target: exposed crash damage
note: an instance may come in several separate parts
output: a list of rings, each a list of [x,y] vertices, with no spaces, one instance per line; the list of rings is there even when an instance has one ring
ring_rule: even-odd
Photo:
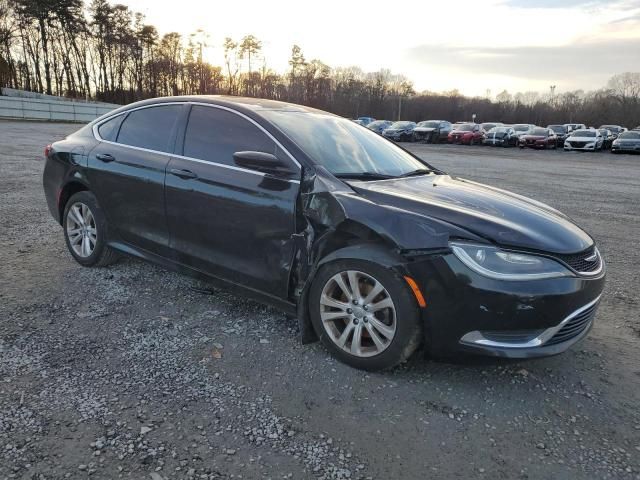
[[[403,363],[422,343],[434,355],[450,355],[463,352],[522,358],[560,353],[584,337],[592,326],[605,277],[604,263],[592,238],[563,214],[543,204],[503,190],[452,177],[377,134],[341,117],[306,107],[256,99],[205,96],[154,99],[119,108],[45,150],[44,189],[50,211],[61,224],[70,254],[80,264],[91,268],[115,262],[119,253],[133,255],[192,275],[196,275],[297,316],[303,343],[319,339],[335,357],[357,368],[376,370]],[[84,152],[80,163],[73,160],[79,151]]]
[[[298,314],[299,326],[303,343],[317,341],[318,337],[310,322],[307,293],[318,267],[324,263],[341,258],[375,259],[402,276],[410,275],[407,264],[425,255],[436,256],[448,251],[448,241],[452,231],[457,231],[455,227],[392,206],[376,205],[370,201],[357,195],[352,189],[335,180],[323,167],[316,167],[303,176],[300,195],[301,213],[299,220],[305,227],[301,233],[296,235],[298,247],[292,273],[293,288]],[[468,232],[460,230],[459,234],[469,236]]]

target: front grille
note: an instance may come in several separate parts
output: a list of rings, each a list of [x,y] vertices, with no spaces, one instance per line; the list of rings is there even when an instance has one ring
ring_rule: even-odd
[[[544,345],[553,345],[565,342],[583,333],[590,325],[595,315],[597,308],[597,302],[573,318],[568,322],[552,337]]]
[[[563,255],[555,255],[558,259],[577,272],[588,274],[598,271],[602,265],[602,260],[599,253],[595,247],[592,247],[587,250],[577,254]],[[586,260],[594,256],[596,257],[592,260]]]
[[[569,144],[574,148],[584,148],[587,143],[588,142],[584,142],[570,141]]]

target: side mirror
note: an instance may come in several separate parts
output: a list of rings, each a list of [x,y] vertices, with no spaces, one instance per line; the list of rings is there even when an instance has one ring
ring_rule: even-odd
[[[290,164],[269,153],[254,151],[240,151],[233,154],[234,161],[236,165],[243,168],[277,176],[288,177],[292,176],[293,172],[290,166]]]

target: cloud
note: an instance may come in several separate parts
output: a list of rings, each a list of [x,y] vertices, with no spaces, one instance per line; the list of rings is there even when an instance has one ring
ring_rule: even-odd
[[[607,79],[616,73],[627,71],[638,71],[640,64],[640,38],[629,39],[604,39],[596,41],[577,41],[569,45],[512,47],[506,46],[484,47],[462,47],[451,45],[422,45],[407,50],[405,59],[431,68],[438,67],[470,75],[496,75],[526,79],[530,81],[546,81],[568,85],[592,86],[603,86]]]
[[[590,0],[504,0],[503,5],[511,7],[520,8],[552,9],[564,9],[576,7],[583,7],[588,8],[600,4],[601,2],[594,0],[588,1]]]

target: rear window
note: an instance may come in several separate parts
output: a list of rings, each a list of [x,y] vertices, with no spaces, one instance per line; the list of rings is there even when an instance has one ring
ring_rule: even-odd
[[[117,138],[117,142],[126,145],[158,151],[171,153],[172,149],[172,133],[182,105],[162,105],[136,110],[130,113],[123,122]]]

